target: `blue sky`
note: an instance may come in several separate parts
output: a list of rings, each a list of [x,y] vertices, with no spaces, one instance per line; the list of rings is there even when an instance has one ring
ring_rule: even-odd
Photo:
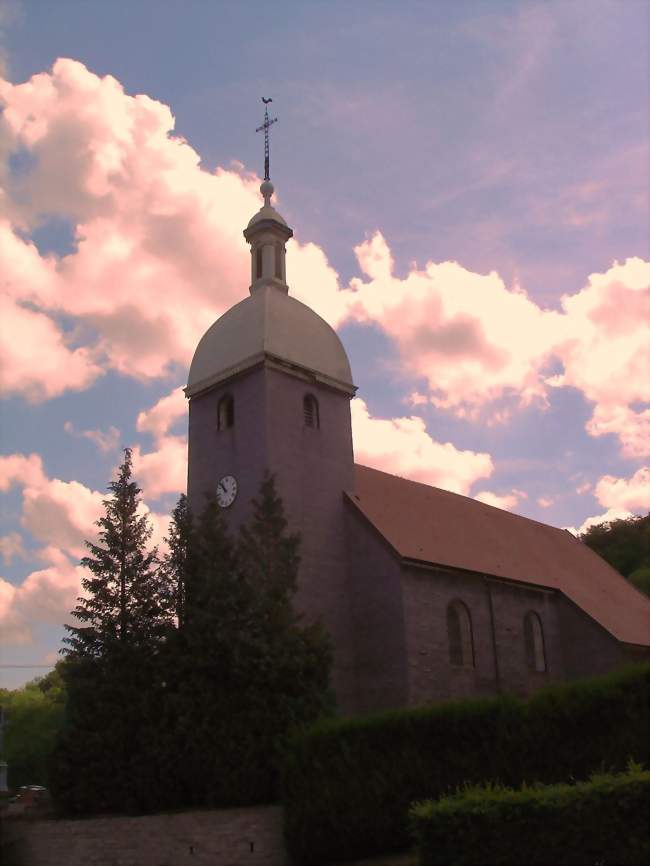
[[[136,466],[160,538],[183,477],[184,409],[179,395],[193,346],[209,322],[248,292],[247,253],[240,231],[257,207],[262,157],[260,96],[273,96],[272,171],[280,210],[296,233],[288,259],[290,289],[337,327],[350,356],[360,399],[353,408],[356,453],[361,461],[464,493],[558,526],[582,527],[586,520],[647,510],[647,335],[642,332],[648,281],[649,8],[645,0],[517,2],[247,2],[0,2],[0,41],[5,85],[0,90],[0,280],[9,305],[3,328],[5,382],[0,483],[5,492],[0,623],[6,628],[1,664],[50,664],[80,575],[74,569],[123,445],[136,446]],[[3,668],[0,680],[12,686],[39,671]]]

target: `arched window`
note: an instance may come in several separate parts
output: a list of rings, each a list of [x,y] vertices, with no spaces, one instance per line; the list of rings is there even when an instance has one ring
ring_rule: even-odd
[[[318,429],[320,425],[319,420],[319,408],[317,399],[313,395],[309,394],[304,397],[303,403],[304,421],[304,426],[309,428]]]
[[[524,619],[524,636],[527,665],[529,670],[538,672],[542,672],[546,671],[546,665],[543,632],[541,620],[538,614],[529,610]]]
[[[282,266],[282,260],[283,244],[279,242],[276,242],[275,247],[275,277],[279,279],[283,279]]]
[[[256,279],[262,278],[263,268],[263,246],[258,246],[255,252],[256,258]]]
[[[217,426],[219,431],[221,431],[234,426],[234,401],[232,395],[227,395],[222,397],[218,404],[217,417]]]
[[[472,627],[469,612],[465,605],[458,600],[450,604],[447,610],[447,623],[450,661],[452,665],[466,667],[474,667],[474,657]]]

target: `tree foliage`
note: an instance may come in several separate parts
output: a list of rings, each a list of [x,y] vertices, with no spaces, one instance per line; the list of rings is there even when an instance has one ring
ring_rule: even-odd
[[[6,717],[3,758],[8,763],[8,783],[11,790],[29,784],[45,785],[47,781],[49,760],[58,734],[62,726],[66,696],[62,676],[62,668],[65,663],[60,661],[51,673],[28,682],[23,688],[14,690],[0,689],[0,702]]]
[[[155,554],[145,549],[150,533],[139,514],[139,489],[132,479],[129,451],[99,522],[100,538],[84,561],[92,575],[84,584],[87,595],[73,612],[82,625],[71,627],[65,673],[68,695],[65,725],[54,756],[51,788],[60,811],[69,814],[146,811],[187,806],[227,806],[269,801],[276,798],[281,755],[291,733],[328,712],[333,704],[328,685],[331,653],[328,639],[319,625],[303,626],[293,607],[299,561],[299,538],[288,533],[282,505],[271,476],[264,480],[249,523],[235,540],[228,533],[222,509],[210,498],[198,520],[194,520],[182,496],[172,514],[166,555],[156,568]]]
[[[650,589],[650,514],[595,525],[581,535],[580,539],[643,591],[647,594]]]
[[[80,561],[90,574],[81,581],[86,594],[79,598],[73,614],[81,626],[65,625],[71,636],[63,640],[75,654],[100,656],[115,642],[146,645],[164,634],[170,622],[168,599],[161,570],[157,568],[157,550],[148,548],[152,533],[150,521],[142,509],[141,490],[132,478],[132,451],[126,448],[117,479],[109,483],[110,496],[103,501],[105,513],[98,521],[98,543],[86,542],[90,553]]]

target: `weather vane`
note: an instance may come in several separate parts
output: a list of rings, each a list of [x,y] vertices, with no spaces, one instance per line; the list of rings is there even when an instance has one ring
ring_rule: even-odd
[[[270,180],[269,171],[269,128],[273,123],[277,122],[277,117],[269,120],[268,111],[268,104],[272,102],[272,98],[267,98],[261,97],[265,107],[264,123],[256,129],[256,133],[264,130],[265,144],[265,174],[264,178],[266,181]]]

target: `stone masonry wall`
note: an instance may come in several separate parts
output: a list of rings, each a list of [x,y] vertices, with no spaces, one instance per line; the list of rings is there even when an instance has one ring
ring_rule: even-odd
[[[131,817],[106,817],[72,820],[4,818],[0,826],[1,836],[0,860],[4,866],[285,866],[287,859],[283,841],[281,806],[268,806],[214,811],[210,810]]]

